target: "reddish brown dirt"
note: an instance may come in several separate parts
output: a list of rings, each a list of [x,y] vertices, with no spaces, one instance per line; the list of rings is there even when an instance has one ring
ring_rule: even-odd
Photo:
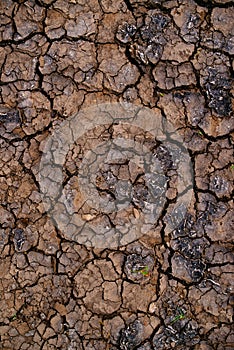
[[[234,348],[233,318],[233,189],[234,171],[233,148],[233,104],[234,7],[230,0],[187,0],[0,0],[0,269],[0,349],[23,350],[56,349],[73,350],[155,350],[159,349],[230,350]],[[157,116],[163,116],[178,130],[191,160],[194,177],[191,200],[184,217],[172,230],[167,229],[167,216],[176,201],[179,174],[167,149],[144,130],[107,125],[91,130],[75,141],[73,148],[67,153],[63,171],[64,182],[76,208],[80,208],[82,197],[76,182],[77,171],[86,152],[97,149],[99,143],[113,139],[119,135],[126,139],[133,139],[147,146],[158,160],[168,181],[167,192],[159,195],[166,199],[165,207],[149,232],[114,247],[97,247],[81,242],[69,231],[64,232],[56,226],[43,206],[38,174],[45,141],[63,122],[83,109],[103,103],[128,103],[149,108]],[[147,199],[148,190],[139,167],[131,167],[125,158],[102,168],[98,174],[96,184],[98,193],[110,201],[126,199],[125,189],[130,178],[132,186],[131,205],[120,214],[98,213],[85,204],[78,213],[85,222],[91,223],[95,234],[102,234],[100,226],[122,227],[140,218]],[[147,115],[144,120],[147,127]]]

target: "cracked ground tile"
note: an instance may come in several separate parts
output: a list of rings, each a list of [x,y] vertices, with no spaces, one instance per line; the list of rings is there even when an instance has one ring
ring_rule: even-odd
[[[38,350],[60,349],[75,350],[152,350],[160,349],[195,350],[232,350],[234,343],[232,326],[234,298],[233,289],[233,179],[234,173],[233,150],[233,24],[233,3],[229,0],[187,0],[116,0],[1,0],[0,5],[0,316],[0,349],[19,350],[27,349]],[[113,107],[105,110],[105,116],[115,113],[117,104],[122,107],[120,119],[132,114],[131,103],[137,106],[135,119],[140,116],[143,125],[121,125],[114,119],[85,132],[69,148],[61,168],[56,151],[60,143],[54,144],[51,155],[56,164],[49,175],[56,181],[56,170],[61,169],[62,195],[56,216],[67,220],[62,231],[48,213],[40,188],[40,163],[49,136],[54,135],[69,118],[76,114],[78,120],[71,133],[85,129],[81,114],[87,107],[94,106],[96,112],[87,119],[91,124],[99,120],[101,111],[98,107],[102,102]],[[166,124],[158,123],[157,138],[150,130],[150,114],[141,107],[146,105],[154,115],[154,121],[169,121],[183,141],[183,148],[188,150],[193,175],[191,200],[181,211],[183,217],[171,218],[181,185],[181,174],[178,167],[179,153],[175,157],[161,133]],[[95,170],[95,182],[96,194],[113,209],[117,200],[116,211],[104,211],[105,207],[91,208],[88,193],[83,193],[78,180],[89,151],[93,162],[103,160]],[[124,157],[104,159],[102,144],[121,138],[120,149],[124,142],[133,142],[148,150],[152,162],[140,160],[136,165],[127,153]],[[142,230],[137,227],[144,210],[151,208],[151,204],[160,204],[162,208],[151,211]],[[75,224],[80,223],[92,230],[82,237]],[[149,173],[150,164],[161,168],[157,178]],[[77,217],[77,222],[64,217],[65,210],[70,213],[74,210]],[[178,141],[172,131],[165,138],[175,145]],[[87,170],[87,178],[92,179],[92,163]],[[169,226],[170,220],[177,222],[172,230]],[[46,194],[51,194],[55,189],[53,184]],[[89,245],[91,231],[94,241]],[[99,241],[105,242],[100,248]],[[129,231],[131,224],[135,230]]]
[[[46,55],[41,58],[40,65],[40,70],[43,75],[51,74],[53,72],[58,72],[65,76],[69,77],[74,78],[75,73],[80,70],[86,72],[95,67],[96,63],[95,50],[95,46],[93,43],[81,40],[75,43],[69,40],[62,39],[61,42],[53,42]]]
[[[216,49],[223,51],[232,55],[234,51],[234,45],[233,36],[234,30],[232,25],[230,25],[233,14],[234,8],[232,7],[226,9],[218,8],[214,8],[211,15],[211,25],[208,32],[205,30],[202,31],[202,42],[204,46],[209,48]],[[222,25],[219,24],[222,22]]]
[[[36,75],[35,71],[36,65],[37,60],[35,56],[33,59],[30,55],[20,52],[13,52],[6,56],[6,61],[2,70],[2,77],[1,75],[2,82],[14,82],[18,80],[29,81],[35,81],[36,79]]]
[[[199,39],[200,29],[206,26],[205,18],[208,12],[206,8],[198,6],[195,1],[190,0],[185,3],[181,3],[181,5],[172,10],[172,14],[176,25],[180,28],[180,32],[184,40],[189,43],[196,43]]]
[[[98,61],[100,61],[99,69],[103,72],[104,76],[104,86],[108,89],[118,92],[123,92],[127,85],[132,85],[137,82],[140,74],[136,66],[132,64],[127,60],[123,50],[118,48],[116,45],[107,45],[100,46],[98,53]]]
[[[113,266],[110,262],[106,261],[102,262],[97,261],[95,264],[91,264],[87,265],[87,269],[78,273],[75,277],[76,288],[75,293],[77,297],[82,299],[86,307],[96,313],[111,314],[120,308],[121,303],[120,288],[120,281],[118,278],[118,274],[114,271]]]
[[[180,63],[188,61],[194,50],[194,44],[184,42],[178,34],[178,31],[171,21],[170,17],[166,15],[163,11],[157,10],[150,10],[147,14],[144,23],[140,28],[140,32],[135,35],[133,40],[131,40],[130,53],[135,59],[144,64],[155,64],[161,60],[175,61]]]
[[[20,4],[14,8],[13,16],[14,22],[16,28],[16,32],[14,36],[15,41],[16,40],[23,39],[30,35],[31,34],[37,32],[41,32],[43,28],[43,23],[45,16],[45,9],[37,4],[33,1],[28,1],[25,5],[25,3]]]
[[[190,63],[185,63],[181,65],[166,64],[160,63],[159,63],[153,71],[153,75],[157,85],[160,89],[166,90],[170,90],[173,88],[181,86],[191,85],[195,85],[196,81],[195,75],[194,74],[193,69]]]

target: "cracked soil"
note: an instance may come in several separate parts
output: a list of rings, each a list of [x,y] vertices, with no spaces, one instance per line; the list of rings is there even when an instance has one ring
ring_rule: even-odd
[[[160,349],[229,350],[234,349],[233,308],[234,301],[233,284],[233,191],[234,169],[233,147],[234,135],[233,101],[234,13],[233,1],[227,0],[0,0],[0,309],[0,350],[45,350],[49,349],[78,350],[154,350]],[[82,219],[89,224],[94,234],[103,236],[102,227],[121,230],[140,219],[150,193],[162,200],[163,209],[151,229],[132,239],[119,239],[115,247],[95,247],[70,235],[70,225],[63,233],[47,214],[41,197],[39,174],[40,162],[46,140],[63,122],[81,110],[101,103],[142,106],[153,112],[156,118],[164,117],[178,130],[189,155],[193,172],[192,195],[184,216],[172,231],[168,229],[168,214],[172,211],[178,195],[177,187],[180,175],[167,147],[148,132],[136,127],[124,127],[117,124],[99,126],[86,132],[67,153],[63,169],[63,184],[68,198]],[[82,194],[77,183],[77,173],[86,154],[90,149],[97,158],[103,156],[99,144],[120,136],[126,140],[134,140],[148,148],[162,171],[157,179],[148,178],[148,186],[143,169],[122,156],[97,170],[95,183],[97,194],[111,205],[118,199],[120,211],[102,212],[82,202]],[[160,187],[159,181],[167,177],[166,188]],[[128,206],[121,206],[130,196],[131,200]],[[106,242],[113,237],[111,230]]]

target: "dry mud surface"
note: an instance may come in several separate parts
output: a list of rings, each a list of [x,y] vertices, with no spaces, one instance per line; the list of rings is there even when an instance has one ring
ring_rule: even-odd
[[[233,149],[233,101],[234,9],[232,1],[224,0],[114,0],[0,0],[0,252],[0,349],[135,350],[152,350],[163,349],[230,350],[234,348],[234,336],[232,324],[234,298],[233,293],[233,186],[234,172]],[[61,179],[65,194],[66,204],[60,201],[56,214],[63,222],[62,230],[45,208],[40,188],[40,166],[44,147],[49,136],[72,116],[77,115],[77,129],[81,130],[78,112],[91,106],[97,108],[102,103],[111,106],[135,106],[154,113],[156,121],[164,118],[171,123],[183,141],[183,146],[191,162],[193,180],[189,188],[190,198],[185,210],[170,230],[169,222],[179,193],[178,185],[181,174],[166,144],[150,134],[147,112],[141,122],[145,127],[122,125],[114,120],[84,131],[65,155]],[[137,141],[137,145],[145,145],[155,162],[162,170],[155,178],[139,165],[131,163],[132,152],[105,161],[104,143],[121,136],[123,141]],[[76,179],[85,154],[91,150],[90,162],[100,161],[102,167],[84,168],[87,181],[90,173],[95,174],[95,193],[104,203],[108,202],[108,208],[93,208],[83,199]],[[146,208],[153,208],[155,197],[158,207],[150,229],[144,226],[139,235],[133,233]],[[63,213],[75,212],[76,219],[91,229],[85,233]],[[49,175],[44,175],[43,182],[52,193],[55,188]]]

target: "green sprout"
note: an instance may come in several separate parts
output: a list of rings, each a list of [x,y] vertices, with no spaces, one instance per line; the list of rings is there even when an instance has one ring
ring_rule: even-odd
[[[178,315],[175,316],[170,323],[170,324],[174,324],[176,322],[185,318],[185,313],[180,309],[178,309],[178,313],[179,311]]]
[[[9,318],[9,319],[11,322],[17,319],[17,313],[16,313]]]
[[[234,165],[233,163],[230,167],[231,170],[234,170]]]
[[[133,273],[140,273],[144,276],[146,277],[149,276],[149,266],[145,265],[147,266],[144,266],[140,267],[140,269],[130,271]]]
[[[199,129],[198,134],[202,136],[203,136],[203,134]]]

